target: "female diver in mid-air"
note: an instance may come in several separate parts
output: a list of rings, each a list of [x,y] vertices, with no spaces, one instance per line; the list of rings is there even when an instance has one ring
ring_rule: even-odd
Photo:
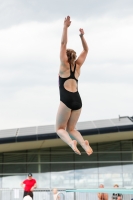
[[[64,21],[63,33],[62,34],[60,53],[60,60],[61,62],[59,72],[59,81],[60,99],[60,103],[56,119],[56,131],[59,137],[71,147],[75,153],[81,155],[81,154],[77,147],[77,142],[79,143],[88,155],[91,155],[93,151],[91,147],[90,146],[88,141],[83,139],[82,135],[75,128],[76,124],[80,115],[82,106],[82,102],[80,96],[78,92],[78,78],[80,74],[80,69],[86,58],[88,51],[88,46],[84,37],[84,30],[79,28],[81,41],[82,42],[83,50],[77,59],[76,58],[76,53],[74,50],[66,48],[67,44],[67,36],[68,38],[67,30],[71,23],[70,18],[71,17],[67,16]],[[77,140],[72,140],[69,134],[75,138]]]

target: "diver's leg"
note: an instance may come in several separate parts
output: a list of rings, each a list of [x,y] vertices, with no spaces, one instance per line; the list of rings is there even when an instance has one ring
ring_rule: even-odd
[[[71,115],[71,109],[70,109],[62,102],[60,102],[59,108],[57,113],[56,122],[56,131],[59,137],[72,148],[74,152],[80,155],[81,154],[79,150],[77,148],[77,142],[76,140],[72,140],[67,131],[66,130],[67,124],[69,119]]]
[[[67,130],[78,142],[86,152],[88,155],[91,155],[93,151],[91,147],[90,146],[88,141],[83,139],[83,138],[79,131],[78,132],[75,128],[81,112],[81,109],[77,110],[75,110],[71,111],[71,114],[68,121],[67,126]]]

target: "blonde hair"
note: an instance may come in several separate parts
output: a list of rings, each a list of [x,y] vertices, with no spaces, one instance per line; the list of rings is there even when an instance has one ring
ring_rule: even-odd
[[[67,49],[66,52],[68,59],[69,64],[73,64],[77,56],[76,57],[76,52],[75,51],[71,49]]]

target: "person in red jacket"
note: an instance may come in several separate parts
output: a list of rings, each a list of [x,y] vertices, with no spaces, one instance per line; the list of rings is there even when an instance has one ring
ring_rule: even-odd
[[[36,189],[37,185],[36,180],[32,178],[32,173],[29,173],[27,179],[26,179],[21,183],[21,187],[25,188],[24,189],[24,193],[23,197],[28,196],[26,195],[30,195],[33,200],[33,191],[35,187]]]

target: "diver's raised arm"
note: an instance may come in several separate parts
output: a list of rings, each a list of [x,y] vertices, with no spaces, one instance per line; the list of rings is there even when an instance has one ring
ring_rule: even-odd
[[[85,39],[84,34],[84,30],[80,28],[79,30],[80,32],[80,36],[79,34],[80,37],[83,49],[83,50],[79,56],[77,60],[78,61],[76,61],[79,66],[83,66],[81,65],[83,64],[85,60],[89,50],[88,45]]]
[[[67,62],[68,58],[67,60],[66,49],[68,37],[68,27],[69,27],[71,23],[70,18],[70,16],[67,16],[64,21],[64,23],[62,35],[61,41],[60,54],[60,59],[62,64],[66,62]]]

